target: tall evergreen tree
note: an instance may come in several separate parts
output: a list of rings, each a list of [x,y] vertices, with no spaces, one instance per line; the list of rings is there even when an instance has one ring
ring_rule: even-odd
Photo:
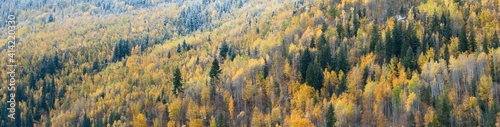
[[[348,58],[347,53],[346,47],[345,46],[341,46],[339,51],[336,55],[335,62],[335,71],[339,71],[341,70],[345,72],[348,72],[349,68]]]
[[[387,59],[390,59],[393,55],[395,47],[393,47],[394,45],[393,46],[392,34],[391,36],[392,31],[391,30],[387,30],[385,36],[385,47],[386,51],[385,52]]]
[[[488,53],[489,51],[488,41],[486,36],[485,34],[482,45],[483,52]]]
[[[407,29],[406,31],[405,29],[405,40],[406,46],[403,46],[401,47],[406,49],[402,50],[403,53],[406,53],[409,48],[412,48],[413,50],[413,54],[418,54],[418,50],[420,45],[420,41],[416,34],[416,33],[414,29],[414,25],[411,23],[410,23]]]
[[[131,52],[131,48],[129,42],[125,40],[121,39],[120,39],[118,43],[115,45],[114,49],[113,58],[112,58],[114,62],[122,60],[124,57],[129,56]]]
[[[377,24],[375,23],[372,30],[371,35],[369,52],[374,52],[376,47],[376,45],[380,43],[381,37],[379,29]]]
[[[438,110],[438,121],[442,124],[440,125],[447,127],[445,126],[450,126],[450,121],[451,117],[450,113],[451,113],[453,107],[452,106],[449,101],[448,95],[447,97],[446,95],[448,94],[441,94],[440,103],[439,101]]]
[[[326,122],[326,127],[334,127],[334,126],[336,122],[335,112],[334,107],[330,104],[328,108],[328,110],[325,116],[327,121]]]
[[[432,18],[432,19],[429,25],[430,25],[431,32],[438,32],[439,28],[440,21],[439,20],[437,14],[437,12],[434,12]]]
[[[330,65],[331,67],[331,60],[332,62],[331,53],[331,49],[329,44],[326,40],[323,33],[322,33],[318,39],[318,50],[319,52],[318,59],[317,59],[322,69],[323,68],[329,68]]]
[[[471,27],[470,31],[470,35],[468,39],[469,39],[468,45],[469,49],[471,52],[475,52],[477,48],[477,44],[475,38],[475,33],[473,27]]]
[[[308,48],[306,48],[303,52],[301,56],[299,66],[299,70],[301,74],[302,79],[302,83],[305,82],[307,70],[308,67],[311,62],[312,61],[310,52]]]
[[[447,66],[449,63],[450,55],[448,45],[445,45],[445,50],[443,55],[445,55],[443,57],[446,62]]]
[[[182,49],[181,50],[181,46],[182,45],[178,44],[176,52],[179,53],[181,53]]]
[[[336,27],[336,30],[338,34],[338,37],[341,41],[345,36],[345,32],[343,27],[341,23],[338,23]]]
[[[314,88],[314,89],[319,91],[323,86],[323,82],[324,78],[322,70],[319,65],[315,63],[310,63],[312,64],[309,64],[306,75],[306,83]]]
[[[269,73],[269,66],[267,62],[267,60],[264,61],[263,73],[263,77],[266,78],[267,78],[267,77]]]
[[[413,54],[413,49],[410,47],[407,51],[405,57],[403,59],[403,65],[408,68],[411,70],[409,71],[412,71],[418,69],[418,65],[416,60],[415,57],[414,52]]]
[[[229,51],[229,48],[227,43],[224,39],[220,49],[219,56],[223,61],[226,57]]]
[[[353,21],[354,29],[352,33],[352,36],[351,37],[355,36],[356,34],[357,36],[357,32],[360,26],[360,22],[356,13],[353,13]]]
[[[311,40],[309,47],[311,48],[315,48],[316,46],[314,37],[312,37]]]
[[[211,69],[209,73],[210,78],[213,79],[218,79],[218,77],[221,72],[221,71],[218,60],[216,59],[218,58],[215,58],[212,63]]]
[[[336,94],[338,96],[342,93],[347,89],[346,81],[346,77],[343,71],[340,71],[339,74],[340,81],[338,87],[337,85]]]
[[[179,92],[183,92],[183,90],[181,80],[182,80],[181,73],[179,68],[176,68],[174,74],[173,82],[174,86],[173,92],[176,96]]]
[[[458,40],[459,39],[458,51],[460,52],[464,52],[468,50],[468,44],[469,46],[468,41],[466,35],[466,29],[464,28],[462,28],[459,34]]]
[[[394,52],[393,51],[394,56],[399,57],[400,57],[401,54],[405,54],[403,53],[402,52],[402,44],[404,40],[404,30],[401,22],[395,21],[396,23],[394,24],[396,24],[392,32],[392,45]]]
[[[499,47],[500,47],[500,43],[499,40],[500,42],[498,35],[496,31],[495,31],[492,38],[491,39],[490,43],[491,43],[493,49],[495,49]]]
[[[443,29],[442,29],[440,34],[445,37],[446,40],[450,40],[451,36],[452,36],[451,21],[446,14],[449,14],[449,11],[448,13],[444,14],[446,13],[442,13],[441,20],[442,24],[444,24],[444,25]]]

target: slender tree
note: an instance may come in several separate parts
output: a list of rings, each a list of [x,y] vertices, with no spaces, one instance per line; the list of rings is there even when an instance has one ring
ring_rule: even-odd
[[[468,41],[466,35],[466,29],[464,28],[462,28],[459,34],[459,38],[458,36],[459,40],[458,51],[460,52],[464,52],[468,50],[468,44],[469,46]]]
[[[179,68],[176,68],[174,73],[174,77],[173,79],[174,87],[173,92],[176,96],[179,92],[183,92],[183,90],[181,80],[182,80],[181,73]]]
[[[302,83],[305,82],[306,76],[306,72],[310,62],[312,61],[310,52],[308,48],[306,48],[303,52],[301,56],[299,66],[299,70],[301,74],[302,79]]]
[[[221,72],[221,71],[218,60],[216,59],[218,58],[215,58],[212,63],[211,69],[209,73],[210,78],[213,79],[218,79],[218,77]]]
[[[369,51],[370,52],[374,52],[376,47],[376,45],[380,43],[381,37],[379,29],[377,24],[375,23],[372,30],[371,34],[371,38],[369,48],[370,46]]]
[[[498,35],[496,31],[495,31],[492,38],[491,39],[490,43],[491,43],[493,49],[495,49],[499,47],[500,47],[500,43],[499,40],[500,42]]]
[[[328,110],[325,116],[327,120],[326,123],[326,127],[334,127],[334,126],[336,122],[335,111],[332,105],[330,104],[328,108]]]

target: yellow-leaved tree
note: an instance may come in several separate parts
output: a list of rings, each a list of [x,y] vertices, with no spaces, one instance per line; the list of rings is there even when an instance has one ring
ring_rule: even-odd
[[[145,127],[149,126],[147,124],[145,115],[141,114],[139,114],[134,117],[133,127]]]

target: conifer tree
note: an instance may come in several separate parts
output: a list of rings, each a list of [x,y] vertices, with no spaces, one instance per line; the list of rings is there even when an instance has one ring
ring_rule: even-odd
[[[483,43],[482,44],[482,48],[484,53],[488,53],[489,51],[488,41],[486,36],[484,36]]]
[[[500,42],[498,35],[496,31],[495,31],[492,38],[491,37],[491,42],[490,42],[492,46],[493,49],[495,49],[499,47],[500,47],[500,43],[499,40]]]
[[[302,83],[305,82],[306,76],[306,72],[310,62],[312,61],[310,52],[308,48],[306,48],[303,52],[301,56],[299,66],[299,70],[301,74],[302,79]]]
[[[381,37],[379,30],[378,25],[375,23],[372,30],[371,35],[370,45],[369,52],[374,52],[376,47],[376,45],[380,43]]]
[[[325,116],[327,120],[326,123],[326,127],[334,127],[334,126],[336,122],[335,111],[332,105],[330,104],[328,108],[328,110]]]
[[[306,75],[306,83],[311,86],[316,90],[320,90],[323,86],[323,82],[324,78],[322,70],[319,65],[315,63],[310,63],[312,64],[309,64]]]
[[[182,80],[181,73],[179,68],[176,68],[174,73],[174,77],[173,79],[174,87],[173,92],[176,96],[179,92],[183,92],[183,90],[181,80]]]
[[[335,71],[339,71],[341,70],[345,72],[348,72],[349,68],[349,64],[347,59],[348,59],[346,47],[345,46],[341,46],[339,51],[336,55],[335,62]]]
[[[216,59],[218,58],[215,58],[212,63],[211,69],[209,73],[210,78],[213,79],[217,79],[219,75],[221,72],[221,71],[218,60]]]
[[[475,52],[477,48],[477,44],[475,38],[475,33],[473,27],[471,27],[470,31],[470,35],[468,39],[469,39],[468,45],[469,49],[471,52]]]
[[[330,65],[331,67],[331,60],[332,62],[331,53],[331,49],[329,44],[324,37],[324,33],[323,35],[322,33],[318,39],[318,50],[319,52],[318,59],[317,59],[322,69],[323,68],[329,68]]]
[[[464,52],[468,50],[468,44],[469,46],[468,41],[466,36],[466,32],[465,28],[462,28],[459,34],[459,38],[458,36],[459,40],[458,51],[460,52]]]

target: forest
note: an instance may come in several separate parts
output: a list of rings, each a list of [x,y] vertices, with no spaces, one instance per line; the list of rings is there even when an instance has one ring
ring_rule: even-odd
[[[491,127],[500,125],[500,0],[263,0],[66,0],[0,0],[0,75],[0,127],[62,127],[66,126],[85,127],[271,127],[403,126],[414,127],[477,126]],[[16,64],[15,111],[14,119],[9,118],[10,96],[12,91],[7,87],[11,77],[9,63],[9,15],[15,15]]]

